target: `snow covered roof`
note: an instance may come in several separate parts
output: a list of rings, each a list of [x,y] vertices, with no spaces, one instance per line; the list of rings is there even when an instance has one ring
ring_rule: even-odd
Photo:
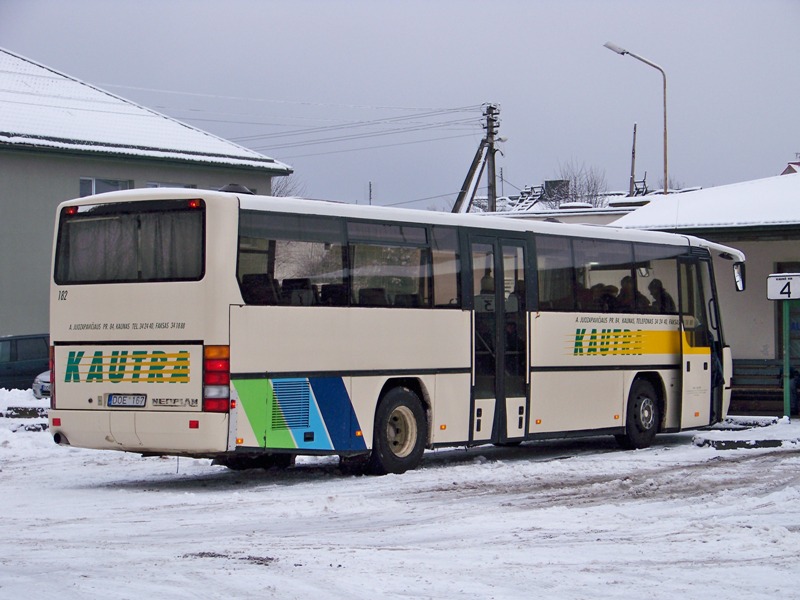
[[[291,167],[266,156],[185,124],[0,48],[0,145],[9,145],[185,161],[212,165],[261,169],[277,174],[292,173]]]
[[[781,174],[782,175],[790,174],[800,172],[800,162],[789,162],[784,170]]]
[[[800,174],[789,174],[699,190],[695,191],[652,198],[650,203],[614,221],[611,225],[628,228],[662,230],[723,229],[774,226],[792,226],[800,224]]]

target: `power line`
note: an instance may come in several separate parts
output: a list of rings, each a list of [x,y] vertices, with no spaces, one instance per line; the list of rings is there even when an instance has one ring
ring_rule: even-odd
[[[258,150],[273,151],[277,149],[292,148],[313,145],[323,144],[391,135],[402,133],[407,133],[455,125],[462,125],[470,123],[479,124],[472,116],[471,118],[406,127],[383,131],[345,135],[328,138],[322,138],[314,140],[295,142],[277,145],[259,146],[253,146],[253,150]]]
[[[385,204],[380,205],[388,207],[403,205],[412,203],[441,198],[445,198],[458,195],[459,192],[453,192],[449,193],[432,196],[410,200],[403,201]]]
[[[415,144],[469,137],[474,137],[474,133],[454,136],[450,136],[428,139],[403,142],[398,143],[347,149],[335,150],[323,152],[299,155],[282,156],[280,160],[286,160],[294,158],[299,158],[335,154],[391,147]]]
[[[284,100],[235,96],[230,96],[173,90],[106,83],[98,83],[97,86],[109,87],[113,88],[152,92],[203,98],[229,100],[247,101],[265,103],[323,107],[381,110],[398,110],[421,111],[450,110],[442,107],[414,107],[348,104],[326,103],[306,101]]]
[[[418,114],[384,118],[366,121],[362,121],[348,122],[336,125],[321,126],[282,132],[237,137],[231,138],[235,141],[241,142],[259,139],[266,139],[296,135],[301,135],[331,131],[350,128],[363,127],[378,125],[413,119],[417,119],[459,112],[467,112],[470,107],[464,108],[445,109]]]

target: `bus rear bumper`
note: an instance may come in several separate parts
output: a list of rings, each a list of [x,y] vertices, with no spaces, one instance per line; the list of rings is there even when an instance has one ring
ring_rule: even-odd
[[[105,410],[56,410],[50,410],[49,419],[50,430],[56,443],[84,448],[119,450],[147,454],[184,455],[208,456],[228,450],[229,415],[220,413],[188,412],[148,412]]]

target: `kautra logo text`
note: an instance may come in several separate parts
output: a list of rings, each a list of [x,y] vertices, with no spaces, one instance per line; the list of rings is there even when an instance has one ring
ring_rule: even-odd
[[[88,357],[85,351],[70,351],[67,358],[64,380],[65,383],[82,383],[103,382],[186,383],[190,382],[190,355],[188,351],[167,352],[156,350],[127,350],[111,351],[108,355],[99,350]]]
[[[641,353],[641,332],[632,332],[628,329],[596,329],[576,328],[575,334],[572,340],[572,355],[626,355]]]

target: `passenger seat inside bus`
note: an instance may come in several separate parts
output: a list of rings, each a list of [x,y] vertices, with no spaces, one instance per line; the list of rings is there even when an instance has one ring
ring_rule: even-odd
[[[283,280],[281,290],[281,298],[283,304],[300,305],[307,306],[317,304],[316,295],[309,278],[302,278],[292,279],[288,278]]]
[[[243,298],[246,304],[261,305],[273,305],[278,304],[278,295],[273,278],[267,274],[254,273],[243,275],[240,287]]]
[[[414,308],[418,308],[421,304],[419,294],[396,294],[394,300],[394,307]]]
[[[336,306],[347,306],[348,302],[347,303],[348,295],[346,284],[336,283],[334,284],[323,284],[321,288],[321,302],[323,305]]]
[[[376,307],[389,305],[388,299],[385,288],[363,288],[359,290],[359,305]]]

